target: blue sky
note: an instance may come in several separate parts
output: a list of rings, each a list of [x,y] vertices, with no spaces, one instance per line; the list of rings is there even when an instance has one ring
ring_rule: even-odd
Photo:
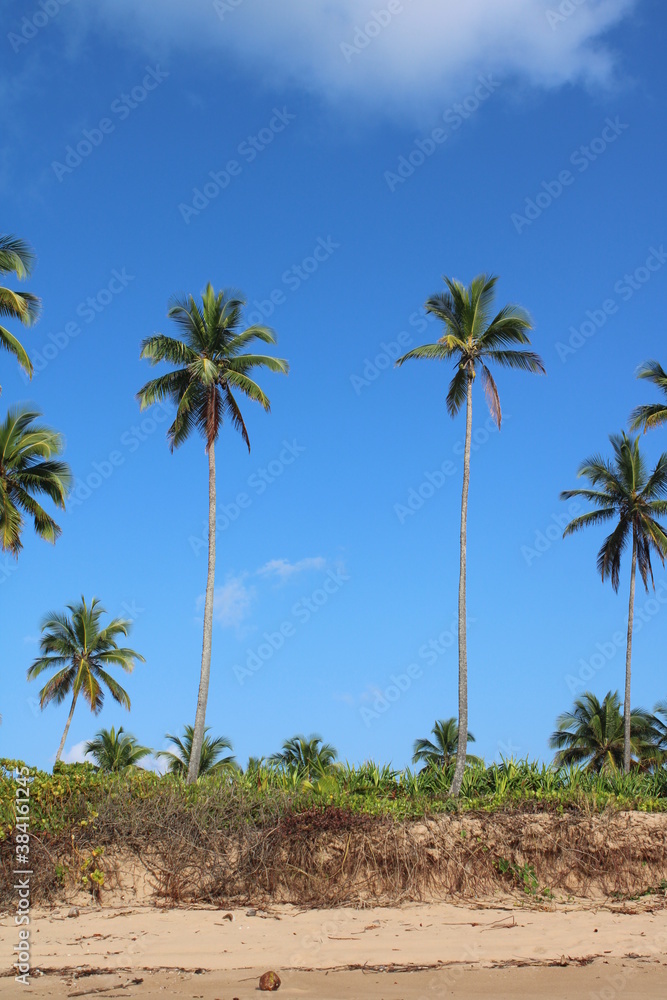
[[[48,767],[61,737],[67,706],[40,711],[24,673],[36,654],[40,618],[85,594],[134,620],[130,643],[147,658],[126,681],[133,702],[130,716],[108,699],[99,718],[79,706],[66,745],[69,760],[100,726],[122,725],[154,748],[194,717],[200,662],[208,472],[202,443],[194,439],[171,456],[164,436],[169,412],[139,413],[134,394],[151,373],[138,354],[142,337],[168,329],[167,300],[176,292],[200,293],[207,282],[244,291],[250,320],[271,323],[292,373],[264,378],[272,413],[245,405],[253,452],[225,427],[218,448],[219,535],[215,626],[208,724],[232,739],[239,759],[270,753],[295,732],[319,732],[348,759],[408,763],[414,739],[457,710],[456,616],[462,420],[450,421],[443,403],[450,370],[429,362],[393,369],[395,354],[439,335],[420,309],[446,273],[467,282],[481,270],[499,274],[498,302],[519,301],[535,318],[534,344],[548,367],[546,379],[503,371],[497,374],[505,418],[501,434],[491,430],[482,393],[476,394],[469,523],[470,721],[480,755],[546,756],[555,718],[585,686],[600,694],[622,687],[628,575],[618,596],[595,575],[595,556],[603,536],[594,531],[563,542],[560,490],[573,486],[580,460],[601,449],[651,391],[634,380],[636,366],[663,350],[666,247],[664,10],[658,0],[413,2],[323,2],[248,0],[149,3],[9,0],[3,6],[0,70],[0,231],[18,233],[34,245],[40,260],[28,286],[43,298],[43,317],[23,338],[38,371],[28,385],[8,355],[0,355],[0,412],[18,401],[35,401],[48,423],[64,433],[76,484],[55,548],[26,535],[20,561],[0,557],[1,753]],[[639,629],[634,652],[634,702],[649,707],[667,695],[664,661],[667,572],[658,567],[659,600],[638,592]],[[657,431],[643,442],[652,462],[667,445]]]

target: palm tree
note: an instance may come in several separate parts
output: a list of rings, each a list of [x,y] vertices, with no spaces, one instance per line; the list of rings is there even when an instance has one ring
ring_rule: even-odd
[[[37,536],[53,543],[61,533],[61,529],[34,497],[45,495],[64,511],[66,498],[72,479],[69,467],[57,458],[63,451],[63,439],[59,434],[35,422],[41,415],[36,411],[21,407],[9,409],[6,419],[0,425],[0,549],[17,557],[22,547],[21,535],[24,528],[26,515],[32,519]]]
[[[158,334],[143,341],[141,355],[154,365],[164,361],[178,367],[174,370],[147,383],[138,394],[142,410],[154,403],[169,399],[177,406],[176,416],[168,432],[171,450],[181,445],[195,428],[203,436],[208,457],[209,485],[209,524],[207,584],[205,602],[201,671],[188,783],[196,781],[203,742],[210,673],[216,549],[216,510],[215,443],[225,419],[241,434],[250,451],[249,437],[234,391],[258,402],[266,411],[270,409],[269,399],[249,375],[255,368],[266,368],[277,373],[288,373],[287,361],[273,357],[243,352],[257,341],[275,345],[275,336],[269,328],[257,325],[241,330],[243,301],[226,291],[215,293],[210,283],[204,292],[201,308],[192,296],[174,299],[168,313],[183,333],[183,339],[177,339]]]
[[[428,767],[445,769],[455,760],[458,746],[458,727],[455,716],[446,720],[437,720],[431,732],[434,738],[434,742],[425,737],[414,741],[412,763],[423,763]],[[467,763],[479,763],[481,759],[467,754]],[[467,743],[475,742],[475,738],[472,733],[468,732]]]
[[[446,403],[450,416],[455,417],[466,402],[466,428],[461,511],[459,601],[458,615],[459,653],[458,745],[451,794],[456,797],[460,791],[465,767],[468,724],[467,689],[467,622],[466,599],[467,561],[467,518],[472,427],[472,391],[475,378],[480,374],[490,412],[500,429],[501,411],[498,390],[487,363],[534,373],[545,373],[544,363],[536,353],[516,347],[531,344],[527,332],[532,329],[532,322],[524,310],[514,305],[506,305],[491,319],[491,311],[497,278],[481,274],[467,287],[445,276],[446,292],[435,295],[427,300],[426,311],[444,323],[444,334],[436,343],[420,346],[397,360],[397,367],[410,359],[431,359],[454,362],[455,374],[449,385]]]
[[[561,499],[581,498],[593,504],[595,509],[572,520],[565,529],[564,538],[583,528],[612,521],[616,522],[614,529],[604,542],[598,554],[597,567],[603,582],[610,577],[615,592],[619,589],[621,557],[630,540],[632,545],[632,555],[626,657],[624,708],[625,717],[624,728],[624,772],[629,773],[631,757],[631,666],[636,572],[637,566],[647,593],[649,576],[654,587],[651,554],[655,551],[663,564],[667,548],[667,535],[656,519],[667,513],[667,453],[662,454],[654,470],[649,474],[639,448],[639,441],[624,434],[610,436],[614,457],[613,462],[596,455],[584,461],[577,474],[589,481],[591,488],[561,492]]]
[[[151,754],[151,749],[140,745],[133,734],[125,733],[122,726],[116,731],[113,727],[109,730],[103,728],[85,746],[85,755],[92,757],[98,769],[104,773],[116,772],[138,766],[138,762]]]
[[[597,773],[625,769],[625,749],[624,718],[621,714],[620,698],[617,692],[608,692],[601,704],[593,693],[587,692],[574,701],[574,710],[561,714],[557,720],[557,729],[551,736],[549,742],[550,747],[557,750],[555,761],[556,766],[585,765],[586,769]],[[658,738],[654,717],[639,708],[631,712],[631,757],[637,766],[649,766],[655,762]]]
[[[237,769],[236,761],[234,756],[221,756],[224,750],[233,750],[232,743],[225,737],[210,738],[207,734],[211,727],[206,727],[199,759],[199,769],[197,777],[217,772]],[[167,761],[167,771],[172,774],[189,778],[194,736],[194,727],[187,724],[184,728],[184,735],[182,739],[170,734],[166,734],[166,739],[176,747],[176,752],[164,750],[158,752],[155,756],[163,758]]]
[[[655,726],[659,741],[659,749],[667,754],[667,698],[663,701],[658,703],[654,708]]]
[[[637,373],[637,378],[650,381],[660,389],[664,397],[664,402],[645,405],[636,407],[631,414],[630,421],[630,430],[635,431],[641,430],[645,431],[664,425],[667,421],[667,374],[656,360],[652,360],[642,364]]]
[[[34,252],[28,244],[14,236],[0,235],[0,275],[13,274],[21,281],[30,274],[35,261]],[[0,317],[7,317],[17,320],[26,326],[30,326],[38,318],[40,306],[39,298],[29,293],[20,293],[4,287],[0,287]],[[17,338],[0,323],[0,346],[14,355],[23,369],[32,377],[32,364],[25,350]]]
[[[324,743],[321,737],[317,735],[312,735],[308,738],[300,734],[284,742],[281,751],[270,756],[269,761],[287,769],[293,769],[308,780],[335,770],[338,752],[332,744]]]
[[[57,671],[40,691],[40,705],[43,710],[51,701],[60,704],[68,695],[72,697],[70,710],[55,761],[60,760],[79,695],[83,696],[95,715],[102,710],[106,687],[115,701],[130,710],[130,699],[127,693],[108,672],[107,668],[117,666],[129,673],[134,669],[135,659],[144,663],[144,658],[132,649],[118,646],[116,637],[129,635],[131,622],[115,617],[102,629],[100,619],[106,612],[95,597],[89,605],[82,596],[80,603],[66,606],[70,614],[53,612],[46,616],[41,626],[40,648],[43,655],[36,659],[27,672],[28,680],[33,680],[49,669]]]

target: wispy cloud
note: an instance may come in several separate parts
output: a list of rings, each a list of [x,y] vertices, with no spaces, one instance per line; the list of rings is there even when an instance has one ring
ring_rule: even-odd
[[[66,748],[61,757],[63,763],[79,763],[83,762],[87,759],[85,753],[85,745],[89,741],[85,740],[71,746],[69,749]]]
[[[224,584],[215,588],[213,612],[214,620],[225,628],[239,628],[245,619],[249,616],[256,594],[255,587],[246,585],[247,572],[236,576],[230,575]],[[204,595],[198,598],[198,610],[204,609]]]
[[[257,575],[263,577],[273,577],[278,578],[281,582],[285,582],[295,575],[307,571],[324,569],[326,565],[326,559],[323,557],[308,557],[300,560],[294,563],[290,563],[288,559],[277,559],[269,561],[257,571]]]
[[[284,83],[318,91],[331,101],[346,100],[346,106],[409,106],[426,99],[447,100],[479,73],[494,73],[550,88],[573,82],[606,83],[614,74],[614,56],[601,40],[606,31],[620,23],[640,0],[584,0],[570,16],[554,23],[548,12],[558,11],[560,0],[403,0],[389,4],[358,0],[244,0],[215,4],[210,0],[163,0],[158,4],[137,4],[135,0],[101,0],[81,8],[81,17],[94,18],[98,26],[132,40],[153,56],[174,47],[203,48],[231,53],[263,74],[269,84]]]

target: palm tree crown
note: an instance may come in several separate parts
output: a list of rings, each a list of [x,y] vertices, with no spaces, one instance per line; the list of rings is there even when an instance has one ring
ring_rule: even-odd
[[[599,455],[586,459],[579,468],[578,476],[588,480],[592,488],[569,490],[561,493],[561,499],[581,498],[591,503],[596,509],[575,518],[565,528],[564,537],[587,527],[616,521],[616,526],[604,542],[598,554],[597,567],[603,581],[610,578],[615,591],[619,590],[621,557],[629,542],[635,544],[637,564],[643,582],[647,590],[649,577],[653,580],[651,553],[656,553],[663,564],[667,549],[667,535],[656,519],[667,514],[667,453],[662,454],[654,470],[649,473],[639,447],[639,440],[623,434],[609,437],[615,454],[612,462]]]
[[[422,358],[454,362],[456,371],[449,385],[446,402],[450,416],[456,416],[466,399],[468,382],[480,374],[490,412],[500,428],[501,422],[501,407],[496,385],[488,365],[494,363],[503,367],[541,374],[545,373],[544,364],[538,355],[522,348],[530,344],[528,333],[533,327],[527,312],[516,305],[507,305],[492,317],[491,310],[497,278],[483,274],[475,278],[469,287],[445,276],[446,292],[431,296],[426,303],[426,311],[444,323],[445,332],[438,342],[417,347],[397,360],[398,367],[408,360]]]
[[[59,434],[34,422],[41,416],[37,411],[19,407],[10,409],[5,419],[0,425],[0,549],[18,556],[22,546],[21,536],[25,525],[24,516],[31,517],[37,536],[54,543],[62,530],[34,497],[46,495],[60,508],[64,510],[66,498],[72,479],[69,467],[57,458],[63,450],[63,439]]]
[[[225,418],[238,430],[249,448],[250,444],[246,426],[234,395],[237,391],[260,403],[265,410],[270,410],[269,399],[249,375],[254,369],[264,367],[274,372],[288,373],[287,361],[269,356],[242,352],[256,341],[275,345],[275,336],[268,327],[254,326],[240,330],[244,302],[225,290],[216,294],[210,283],[204,293],[201,308],[192,296],[173,300],[168,316],[176,322],[183,334],[183,340],[158,334],[143,341],[141,355],[155,365],[163,361],[177,366],[176,370],[148,382],[137,394],[142,408],[169,399],[177,406],[176,417],[168,432],[172,450],[182,444],[196,427],[203,436],[208,449],[216,439]]]
[[[85,754],[92,757],[98,769],[104,773],[118,772],[130,767],[136,767],[140,761],[151,754],[150,748],[141,746],[133,735],[124,732],[122,725],[117,732],[112,726],[111,730],[101,729],[92,740],[85,744]]]
[[[558,751],[555,760],[557,766],[584,764],[587,770],[598,772],[620,770],[624,760],[624,722],[618,693],[608,692],[601,703],[593,693],[587,692],[574,702],[573,710],[562,714],[557,720],[557,729],[550,738],[549,746]],[[631,712],[631,752],[633,761],[640,766],[647,766],[655,761],[659,738],[655,725],[655,719],[648,713],[639,708]]]
[[[106,688],[117,702],[129,710],[130,699],[127,693],[108,671],[108,667],[119,667],[128,673],[132,672],[136,660],[143,662],[143,657],[132,649],[118,646],[116,638],[130,634],[131,622],[115,617],[105,627],[101,627],[101,618],[106,612],[95,597],[89,605],[82,596],[80,603],[66,606],[70,614],[53,612],[46,616],[41,626],[42,636],[40,640],[41,656],[36,659],[28,670],[28,680],[33,680],[46,671],[56,671],[40,692],[40,702],[42,709],[52,702],[59,704],[68,696],[72,696],[71,708],[56,759],[60,760],[78,696],[82,695],[95,715],[102,710]]]
[[[339,753],[332,744],[324,743],[321,737],[317,735],[312,735],[307,739],[303,734],[299,734],[284,742],[281,751],[274,754],[269,758],[270,762],[289,769],[294,769],[301,775],[309,780],[333,770]]]
[[[630,426],[632,431],[641,430],[645,431],[667,424],[667,374],[657,361],[652,360],[642,364],[637,373],[637,378],[649,381],[661,390],[664,398],[663,402],[639,406],[634,409],[630,418]]]
[[[412,763],[424,763],[427,767],[446,768],[455,760],[458,744],[458,727],[455,716],[448,719],[436,721],[432,730],[433,742],[427,738],[418,739],[414,741]],[[467,755],[467,761],[473,763],[479,762],[479,758]],[[475,737],[468,731],[467,738],[468,743],[475,742]]]
[[[0,275],[13,274],[21,281],[31,273],[35,259],[33,250],[29,245],[17,237],[0,235]],[[0,318],[5,317],[17,320],[27,327],[33,324],[38,317],[40,308],[39,298],[29,293],[20,293],[4,287],[0,287]],[[31,376],[33,369],[30,359],[18,339],[0,323],[0,346],[14,355],[23,369]]]
[[[224,750],[233,750],[232,742],[224,736],[213,738],[207,735],[211,728],[206,726],[200,759],[198,776],[229,770],[233,770],[237,768],[235,756],[221,756]],[[165,750],[157,752],[156,756],[167,760],[167,772],[183,777],[187,775],[191,758],[194,733],[194,727],[187,724],[184,728],[184,734],[182,738],[166,733],[166,739],[176,748],[176,752]]]

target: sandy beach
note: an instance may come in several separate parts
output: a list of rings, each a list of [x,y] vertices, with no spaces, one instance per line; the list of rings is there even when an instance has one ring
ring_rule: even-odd
[[[68,916],[68,907],[32,914],[32,978],[25,992],[36,997],[199,997],[210,1000],[256,995],[260,974],[272,968],[282,977],[281,996],[409,998],[456,995],[471,997],[551,997],[599,996],[604,1000],[617,996],[650,998],[664,997],[667,991],[667,910],[650,906],[612,910],[588,904],[560,905],[548,911],[526,909],[509,901],[476,907],[441,904],[410,905],[391,909],[348,909],[299,911],[293,907],[275,907],[270,911],[166,910],[144,907],[79,909],[79,916]],[[0,997],[16,997],[18,987],[11,976],[11,956],[16,934],[11,915],[0,920],[0,947],[3,957]]]

